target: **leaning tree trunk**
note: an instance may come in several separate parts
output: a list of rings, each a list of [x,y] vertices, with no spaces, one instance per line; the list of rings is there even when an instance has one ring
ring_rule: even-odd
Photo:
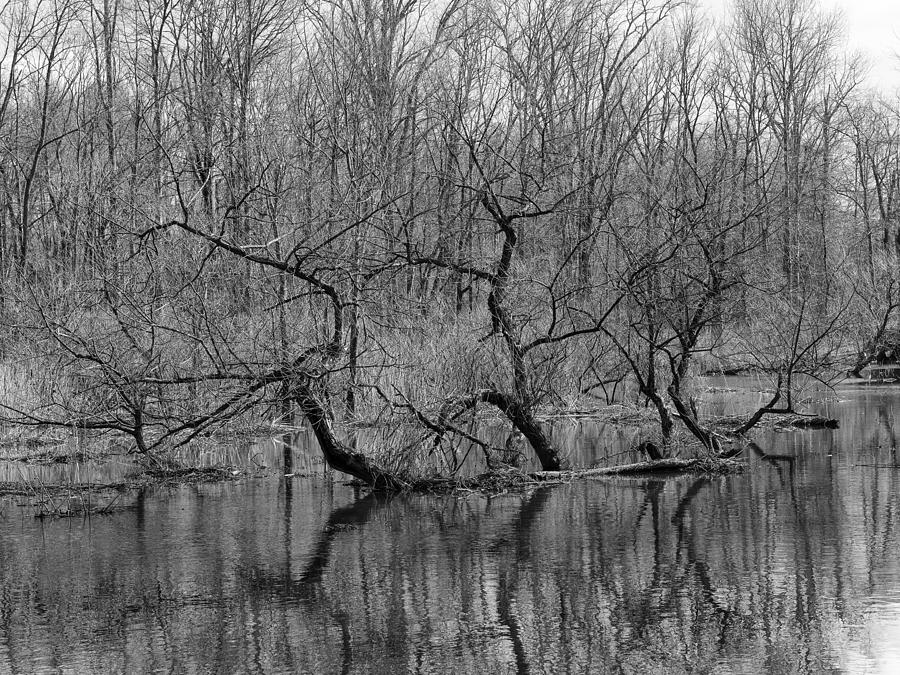
[[[542,426],[537,420],[531,407],[523,404],[514,397],[492,390],[479,392],[477,398],[499,409],[510,421],[514,428],[521,432],[528,441],[540,461],[543,470],[548,471],[560,470],[561,462],[559,455]]]
[[[519,430],[528,441],[545,471],[559,470],[561,465],[559,456],[534,414],[528,365],[526,361],[526,349],[521,345],[514,326],[514,320],[505,305],[512,263],[517,250],[519,236],[513,223],[516,218],[524,215],[512,216],[505,214],[496,196],[491,193],[491,198],[484,196],[481,203],[494,219],[504,236],[501,252],[494,274],[489,277],[491,289],[487,299],[487,303],[492,325],[491,332],[501,336],[508,350],[515,395],[509,395],[491,390],[480,392],[477,398],[496,407],[504,413],[515,428]]]
[[[363,454],[352,450],[338,439],[332,428],[326,409],[306,385],[295,386],[294,397],[301,411],[313,430],[326,462],[331,468],[348,474],[370,485],[373,489],[390,490],[397,490],[402,488],[404,484],[395,474],[382,468]]]

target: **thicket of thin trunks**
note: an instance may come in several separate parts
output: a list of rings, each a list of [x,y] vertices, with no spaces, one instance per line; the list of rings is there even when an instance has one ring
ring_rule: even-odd
[[[768,408],[793,410],[799,374],[820,377],[867,355],[891,335],[899,296],[900,112],[864,85],[864,65],[843,49],[841,22],[810,0],[737,0],[721,25],[672,0],[337,1],[301,4],[272,0],[9,0],[0,9],[0,264],[5,368],[29,376],[2,395],[7,419],[122,431],[144,452],[162,451],[241,415],[300,416],[357,476],[394,476],[335,435],[342,421],[360,418],[414,422],[425,448],[458,441],[489,447],[468,422],[478,410],[493,409],[521,433],[546,469],[562,462],[538,416],[548,406],[572,406],[589,396],[606,403],[629,395],[658,411],[663,447],[681,422],[711,451],[718,450],[691,392],[697,370],[728,363],[770,375],[777,391]]]

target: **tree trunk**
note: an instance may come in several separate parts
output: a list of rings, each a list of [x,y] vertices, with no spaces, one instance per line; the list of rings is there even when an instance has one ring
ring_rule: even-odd
[[[403,482],[392,473],[380,467],[364,455],[353,451],[339,440],[333,430],[326,409],[313,394],[307,385],[294,384],[294,398],[313,431],[319,444],[326,462],[331,468],[348,474],[366,483],[376,490],[397,490],[403,487]]]
[[[544,471],[555,471],[560,469],[561,465],[560,457],[540,423],[536,419],[533,412],[529,406],[524,405],[512,397],[496,391],[484,391],[477,397],[484,402],[494,406],[504,413],[516,429],[522,433],[532,447]]]

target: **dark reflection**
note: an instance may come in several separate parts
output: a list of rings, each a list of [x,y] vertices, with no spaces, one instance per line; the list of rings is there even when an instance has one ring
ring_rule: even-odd
[[[516,598],[519,588],[518,567],[525,563],[533,549],[531,538],[532,532],[552,494],[552,487],[542,487],[535,490],[527,497],[522,500],[521,505],[514,519],[510,524],[509,530],[515,534],[515,558],[518,564],[508,569],[501,569],[498,577],[497,610],[498,622],[505,627],[513,651],[517,673],[530,673],[531,669],[525,647],[522,624],[518,616]],[[494,549],[498,553],[509,546],[509,540],[501,539],[495,544]]]
[[[777,454],[763,451],[757,443],[751,441],[747,444],[747,448],[752,452],[754,456],[774,469],[779,479],[780,485],[790,490],[792,504],[796,507],[796,497],[794,476],[796,456],[787,454]]]
[[[294,449],[294,439],[292,434],[287,433],[282,436],[283,452],[282,462],[283,468],[283,472],[286,474],[292,474],[294,469],[293,455]]]
[[[891,672],[900,661],[900,542],[896,524],[900,495],[895,457],[895,399],[884,393],[863,392],[836,407],[841,429],[809,433],[760,432],[744,454],[750,467],[744,475],[580,482],[494,497],[361,496],[343,484],[281,477],[140,493],[128,510],[104,517],[35,522],[30,512],[9,501],[0,514],[0,672],[66,671],[79,672],[523,672],[749,672],[754,673]]]

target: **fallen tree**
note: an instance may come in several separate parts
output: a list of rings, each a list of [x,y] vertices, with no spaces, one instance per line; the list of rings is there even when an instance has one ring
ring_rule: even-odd
[[[564,481],[577,479],[607,477],[611,476],[680,473],[699,471],[709,473],[725,473],[742,471],[745,467],[743,463],[733,459],[700,457],[702,458],[668,458],[609,467],[562,471],[550,471],[538,472],[530,474],[537,481]]]

